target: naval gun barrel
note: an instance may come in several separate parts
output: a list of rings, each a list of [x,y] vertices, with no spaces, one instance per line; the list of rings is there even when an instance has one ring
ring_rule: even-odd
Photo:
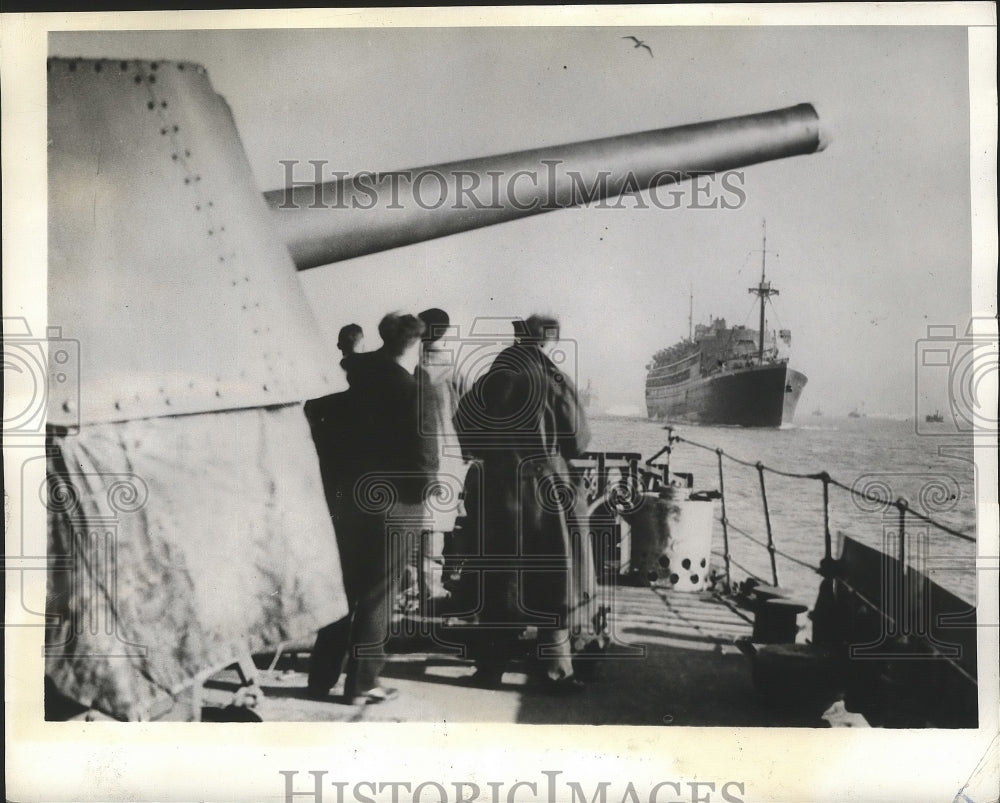
[[[363,173],[320,183],[295,182],[293,186],[264,193],[279,231],[298,269],[302,270],[544,212],[594,202],[681,181],[692,176],[716,173],[770,160],[816,152],[825,148],[817,112],[810,103],[777,110],[680,126],[385,173]]]

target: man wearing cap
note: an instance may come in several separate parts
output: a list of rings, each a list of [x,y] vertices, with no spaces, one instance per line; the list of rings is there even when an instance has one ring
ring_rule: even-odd
[[[499,686],[520,631],[533,624],[537,629],[542,686],[553,693],[578,692],[583,686],[574,675],[570,641],[588,637],[587,604],[596,591],[589,548],[582,548],[578,522],[585,516],[582,494],[570,474],[567,461],[582,454],[589,440],[588,424],[572,383],[546,353],[560,338],[556,319],[536,315],[514,322],[515,343],[500,353],[484,376],[462,397],[456,422],[466,450],[483,462],[481,513],[482,548],[491,565],[480,573],[481,605],[478,636],[473,644],[477,668],[473,683],[489,687]]]
[[[327,490],[344,573],[344,583],[351,609],[349,618],[319,631],[311,662],[308,689],[311,695],[324,699],[340,675],[342,659],[346,650],[344,697],[354,704],[378,704],[396,696],[396,691],[381,686],[379,678],[386,659],[384,646],[389,636],[390,613],[389,600],[398,579],[402,561],[402,543],[409,529],[425,530],[425,492],[437,469],[437,457],[421,434],[419,388],[414,375],[424,324],[413,315],[390,313],[378,325],[383,344],[377,351],[361,354],[352,369],[347,399],[351,413],[353,452],[344,456],[335,480]]]

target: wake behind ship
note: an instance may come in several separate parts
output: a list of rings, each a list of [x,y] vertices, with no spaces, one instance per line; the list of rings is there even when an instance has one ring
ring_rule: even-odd
[[[781,330],[778,334],[765,332],[765,302],[778,292],[766,279],[763,264],[760,284],[748,290],[760,298],[760,323],[757,332],[743,326],[728,327],[724,318],[711,319],[708,325],[699,324],[688,338],[658,352],[647,366],[646,395],[647,415],[652,418],[703,424],[754,427],[776,427],[792,422],[799,398],[808,378],[804,374],[789,367],[787,351],[791,338],[790,330]]]

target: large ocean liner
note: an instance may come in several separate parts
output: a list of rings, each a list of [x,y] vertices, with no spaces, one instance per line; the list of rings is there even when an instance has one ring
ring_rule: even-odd
[[[749,288],[749,292],[758,295],[760,306],[759,328],[755,331],[745,326],[728,327],[725,318],[711,318],[708,324],[697,324],[686,339],[656,353],[647,367],[646,394],[647,413],[650,418],[706,424],[757,427],[777,427],[792,421],[799,398],[808,378],[789,366],[788,357],[791,335],[789,330],[766,331],[765,306],[770,297],[779,293],[766,279],[766,237],[765,233],[761,278],[757,286]]]

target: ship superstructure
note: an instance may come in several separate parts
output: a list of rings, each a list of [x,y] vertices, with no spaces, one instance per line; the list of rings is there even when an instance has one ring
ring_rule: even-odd
[[[652,418],[695,423],[765,427],[777,427],[793,419],[798,400],[807,381],[806,375],[789,367],[790,331],[786,329],[776,331],[766,329],[765,308],[767,301],[778,292],[766,278],[766,236],[765,232],[761,279],[749,292],[758,296],[760,301],[760,319],[757,331],[745,326],[728,327],[725,318],[711,318],[708,324],[700,324],[689,330],[689,337],[656,353],[647,367],[646,390],[647,414]]]

